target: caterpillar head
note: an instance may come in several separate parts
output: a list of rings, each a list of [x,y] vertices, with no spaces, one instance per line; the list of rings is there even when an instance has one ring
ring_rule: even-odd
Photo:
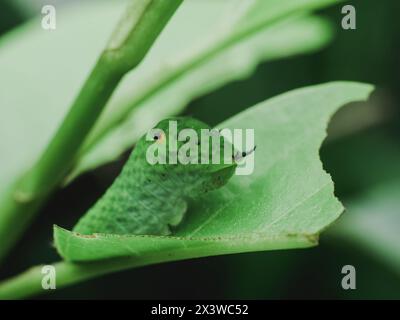
[[[166,178],[176,177],[189,182],[191,192],[206,192],[223,186],[231,177],[234,173],[236,168],[237,152],[232,144],[223,137],[217,129],[212,129],[206,124],[198,120],[187,117],[176,117],[164,119],[160,122],[139,141],[134,152],[147,162],[146,166],[156,171]]]

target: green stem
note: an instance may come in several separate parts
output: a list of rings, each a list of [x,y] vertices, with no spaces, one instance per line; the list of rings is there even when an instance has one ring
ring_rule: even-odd
[[[49,195],[60,183],[72,167],[84,140],[91,130],[123,76],[138,65],[142,60],[159,34],[183,0],[135,0],[126,12],[116,29],[111,40],[99,59],[86,81],[58,130],[37,162],[26,174],[21,177],[0,203],[0,261],[6,254],[29,224],[37,210]]]
[[[144,264],[142,259],[139,264],[136,258],[122,258],[120,259],[112,259],[103,261],[80,264],[76,264],[63,261],[53,264],[56,272],[56,288],[59,289],[73,284],[109,273],[119,271]],[[21,274],[6,280],[0,283],[0,300],[5,299],[20,299],[49,292],[42,288],[42,282],[43,276],[42,271],[43,265],[39,265],[31,268]]]

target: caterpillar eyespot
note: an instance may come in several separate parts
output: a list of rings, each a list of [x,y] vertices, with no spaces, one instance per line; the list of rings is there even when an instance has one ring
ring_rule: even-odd
[[[165,138],[165,136],[163,132],[159,131],[155,132],[153,137],[153,141],[156,141],[158,143],[163,143],[163,142]]]
[[[168,124],[170,120],[175,120],[179,129],[189,128],[194,130],[200,135],[201,129],[210,129],[208,125],[198,120],[191,118],[180,117],[161,121],[156,128],[161,130],[152,136],[152,141],[146,140],[146,135],[139,140],[120,174],[106,192],[78,222],[73,230],[78,233],[88,235],[95,233],[118,234],[133,234],[164,235],[170,233],[170,226],[177,226],[182,220],[187,209],[187,201],[191,198],[195,198],[205,193],[223,186],[235,172],[236,166],[235,160],[231,165],[207,164],[192,165],[174,164],[151,164],[146,161],[146,152],[150,144],[163,142],[168,145]],[[220,134],[221,147],[223,151],[225,141]],[[201,144],[196,139],[196,145]],[[198,148],[200,153],[202,148]]]

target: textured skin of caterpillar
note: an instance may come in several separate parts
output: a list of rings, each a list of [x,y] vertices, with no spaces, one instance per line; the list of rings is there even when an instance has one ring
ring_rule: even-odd
[[[155,143],[165,143],[168,155],[168,148],[169,120],[176,120],[178,131],[189,128],[194,129],[200,138],[200,129],[211,129],[208,125],[196,119],[183,117],[163,119],[155,128],[162,129],[166,135],[154,137],[154,141],[146,141],[146,134],[139,140],[120,174],[106,192],[78,222],[73,231],[82,234],[89,235],[94,233],[115,234],[158,235],[167,235],[171,233],[170,227],[178,225],[182,220],[187,209],[188,199],[198,197],[212,190],[222,187],[232,176],[236,167],[236,163],[226,164],[212,164],[211,157],[211,151],[209,164],[168,164],[150,164],[146,159],[146,152],[149,146]],[[219,136],[221,148],[219,152],[223,152],[225,140]],[[178,149],[186,142],[178,142]],[[198,151],[201,157],[201,150],[199,146]],[[233,146],[229,145],[233,151]]]

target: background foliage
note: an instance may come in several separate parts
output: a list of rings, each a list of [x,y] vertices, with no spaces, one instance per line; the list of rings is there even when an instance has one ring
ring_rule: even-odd
[[[319,16],[328,17],[334,27],[335,35],[328,47],[318,52],[277,61],[270,61],[259,66],[248,79],[234,82],[191,102],[186,112],[212,124],[216,124],[246,108],[275,95],[298,87],[335,80],[351,80],[376,84],[379,88],[367,109],[354,106],[336,116],[330,128],[331,136],[322,149],[321,154],[325,169],[333,176],[336,192],[348,209],[344,217],[323,236],[319,247],[305,250],[252,253],[178,262],[132,270],[111,275],[56,292],[48,298],[255,298],[400,298],[400,267],[399,256],[400,202],[399,198],[400,180],[399,72],[400,41],[396,27],[397,0],[369,1],[349,1],[357,8],[357,31],[345,31],[340,28],[340,5],[319,12]],[[112,181],[124,161],[123,157],[118,161],[101,167],[80,177],[54,196],[13,252],[6,266],[0,272],[1,278],[18,273],[35,264],[58,260],[55,250],[49,250],[52,239],[50,231],[53,223],[70,227]],[[2,1],[0,5],[0,32],[4,33],[36,13],[39,6],[23,1]],[[357,290],[345,291],[340,288],[341,266],[351,264],[357,268]],[[212,112],[216,106],[220,109],[218,113]]]

